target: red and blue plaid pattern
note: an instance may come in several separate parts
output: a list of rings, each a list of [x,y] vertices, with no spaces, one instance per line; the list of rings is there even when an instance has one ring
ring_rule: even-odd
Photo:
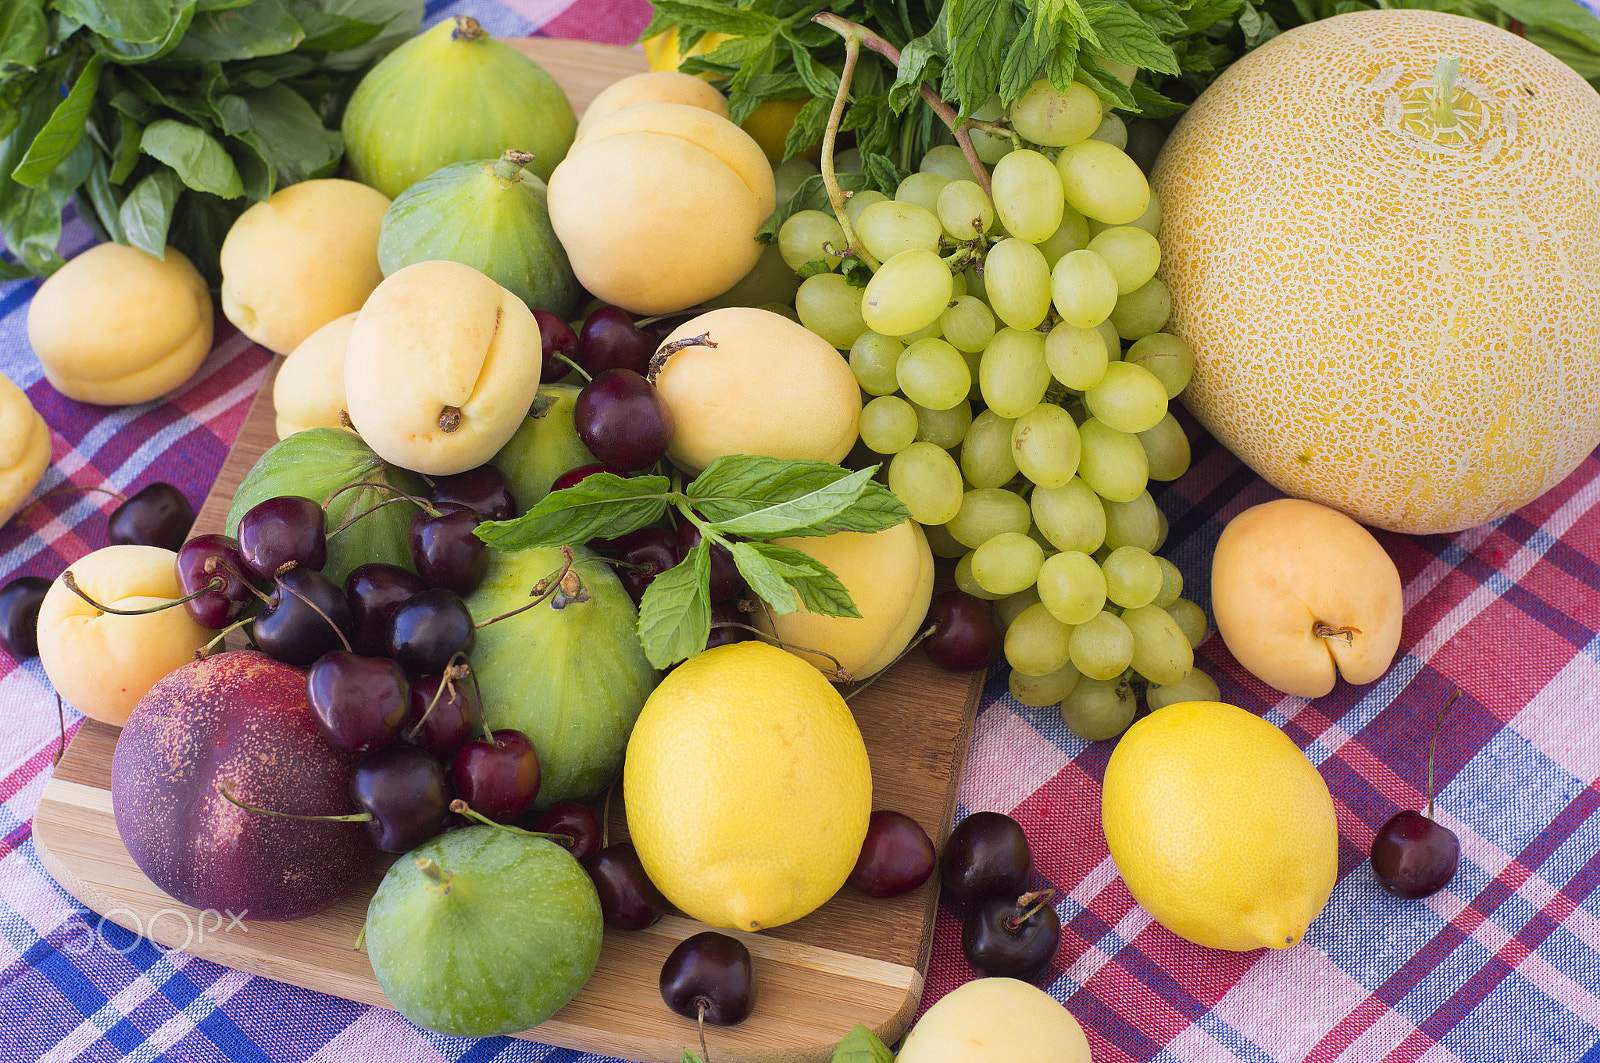
[[[968,756],[958,815],[985,808],[1014,814],[1033,841],[1038,884],[1055,886],[1064,935],[1056,963],[1040,981],[1079,1017],[1098,1063],[1207,1060],[1600,1063],[1600,451],[1546,497],[1497,523],[1451,536],[1378,536],[1401,570],[1407,613],[1400,658],[1381,681],[1310,702],[1276,694],[1246,674],[1213,635],[1196,654],[1228,699],[1281,725],[1320,768],[1335,798],[1341,834],[1339,887],[1302,944],[1284,952],[1220,953],[1178,940],[1135,905],[1109,859],[1100,826],[1099,783],[1112,743],[1087,744],[1069,735],[1055,710],[1022,706],[1009,696],[1001,668],[990,678]],[[421,1031],[395,1014],[243,974],[152,943],[86,910],[50,879],[35,853],[30,826],[58,742],[54,695],[37,662],[0,658],[0,1059],[242,1061],[602,1060],[585,1054],[510,1039],[464,1040]],[[260,382],[269,357],[220,320],[215,350],[195,378],[168,401],[114,410],[70,402],[46,384],[25,337],[26,309],[38,282],[0,284],[0,370],[23,387],[53,430],[53,461],[40,490],[66,483],[130,492],[157,478],[175,483],[196,506],[204,498]],[[1377,888],[1364,858],[1376,830],[1397,809],[1425,804],[1427,742],[1438,706],[1461,690],[1439,747],[1437,816],[1462,839],[1462,865],[1449,889],[1422,902],[1398,901]],[[1275,493],[1193,426],[1194,468],[1156,495],[1172,526],[1165,552],[1185,574],[1188,595],[1208,607],[1208,558],[1228,518]],[[0,581],[25,573],[50,577],[102,544],[112,499],[94,492],[60,492],[0,531]],[[628,43],[649,16],[644,0],[468,0],[428,5],[429,20],[466,11],[501,36],[535,32]],[[924,1007],[970,977],[955,916],[940,912]],[[90,242],[82,224],[71,224],[62,251],[70,257]]]

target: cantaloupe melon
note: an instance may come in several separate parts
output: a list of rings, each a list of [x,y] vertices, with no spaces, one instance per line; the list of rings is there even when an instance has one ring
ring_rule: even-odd
[[[1163,205],[1161,276],[1174,294],[1172,329],[1192,345],[1197,363],[1185,400],[1206,428],[1257,472],[1284,492],[1334,506],[1371,525],[1412,533],[1452,532],[1498,518],[1554,486],[1600,443],[1600,96],[1570,68],[1520,37],[1470,19],[1416,9],[1349,13],[1288,31],[1240,59],[1209,88],[1179,122],[1153,169],[1152,184]],[[1460,66],[1443,115],[1431,107],[1452,57]]]

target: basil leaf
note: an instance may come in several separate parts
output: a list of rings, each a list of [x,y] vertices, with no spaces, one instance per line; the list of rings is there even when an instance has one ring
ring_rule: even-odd
[[[68,94],[58,104],[43,128],[34,139],[24,157],[11,173],[12,179],[22,186],[34,187],[54,170],[76,149],[84,134],[89,110],[99,86],[104,59],[101,55],[94,55],[85,65]]]
[[[368,24],[381,27],[376,34],[361,43],[333,42],[342,45],[336,51],[327,43],[312,44],[308,39],[301,49],[329,48],[319,64],[326,70],[353,71],[374,61],[421,31],[424,5],[411,0],[289,0],[290,10],[310,34],[327,34],[326,30],[314,27],[318,15],[347,21],[347,25]]]
[[[63,15],[74,20],[101,37],[133,44],[165,41],[185,10],[192,12],[194,0],[75,0],[54,0],[52,7]]]
[[[894,1054],[865,1024],[858,1023],[843,1039],[832,1057],[832,1063],[893,1063]]]
[[[305,39],[300,43],[303,49],[315,51],[339,51],[355,48],[376,38],[384,29],[383,22],[370,22],[314,9],[309,5],[295,5],[292,12],[305,31]]]
[[[14,184],[0,220],[0,228],[8,245],[21,261],[36,274],[47,275],[66,263],[57,250],[62,230],[61,212],[88,176],[94,156],[93,145],[86,139],[82,139],[72,153],[41,182],[32,188]]]
[[[142,249],[159,258],[164,258],[173,211],[183,186],[177,175],[170,169],[162,168],[142,179],[123,201],[118,216],[118,221],[130,245]]]
[[[0,64],[13,63],[21,67],[34,67],[44,60],[50,44],[49,25],[44,13],[43,0],[4,0],[0,5]]]
[[[142,124],[126,114],[119,111],[117,115],[119,126],[119,138],[117,154],[108,178],[112,184],[121,185],[131,174],[139,158],[139,147],[143,130]]]
[[[305,31],[280,0],[255,0],[245,6],[205,11],[196,15],[181,42],[171,53],[175,59],[202,61],[227,61],[282,54],[293,50],[305,39]]]
[[[177,46],[191,23],[195,11],[194,0],[190,0],[176,12],[175,18],[165,36],[151,42],[132,42],[126,39],[101,35],[94,38],[94,48],[118,63],[129,64],[145,63],[165,56]]]
[[[657,576],[646,590],[640,604],[638,623],[640,641],[647,657],[654,667],[661,669],[699,653],[704,648],[711,629],[709,578],[709,543],[703,539],[683,561]]]
[[[129,243],[120,221],[120,208],[108,174],[105,157],[97,154],[82,189],[86,192],[93,211],[108,239],[123,244]]]
[[[219,142],[197,126],[170,119],[162,119],[146,127],[141,137],[141,150],[172,168],[187,187],[231,199],[243,193],[243,183],[235,165]]]
[[[910,515],[903,505],[886,487],[871,480],[877,465],[856,472],[823,462],[776,459],[736,454],[714,460],[684,491],[696,510],[721,533],[743,537],[764,538],[804,535],[823,535],[838,531],[876,531],[898,524]]]
[[[734,542],[729,548],[741,573],[754,591],[781,614],[795,611],[795,599],[807,611],[824,615],[859,618],[861,615],[843,584],[825,565],[801,551],[769,542]],[[774,580],[782,580],[785,587],[781,592]],[[771,589],[774,597],[768,597],[761,588]]]
[[[251,143],[275,170],[280,184],[290,184],[308,179],[338,161],[343,149],[342,137],[337,131],[325,129],[320,118],[303,96],[280,82],[264,89],[246,92],[240,95],[248,107],[250,126],[254,137]]]
[[[643,476],[627,478],[611,473],[597,473],[566,489],[551,493],[521,516],[510,521],[487,521],[477,525],[476,535],[489,546],[512,551],[531,547],[581,544],[597,536],[614,537],[642,528],[661,518],[666,511],[671,485],[666,476]]]

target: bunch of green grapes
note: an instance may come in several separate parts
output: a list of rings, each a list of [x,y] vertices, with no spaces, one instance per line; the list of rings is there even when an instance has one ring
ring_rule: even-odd
[[[861,445],[887,460],[887,483],[926,530],[934,553],[956,560],[955,580],[962,591],[994,602],[1003,625],[1012,694],[1028,705],[1058,704],[1068,728],[1085,739],[1111,738],[1129,726],[1141,690],[1150,706],[1219,696],[1215,682],[1194,667],[1193,650],[1207,631],[1203,610],[1182,596],[1182,575],[1158,552],[1168,529],[1147,483],[1177,479],[1190,465],[1188,438],[1167,407],[1189,382],[1194,355],[1182,338],[1162,331],[1171,315],[1171,295],[1158,277],[1160,205],[1140,168],[1125,151],[1126,129],[1084,85],[1062,94],[1041,81],[1009,109],[1010,137],[983,133],[975,146],[992,170],[992,199],[955,146],[934,148],[891,198],[871,190],[852,196],[846,212],[859,248],[877,264],[864,289],[836,270],[849,241],[837,217],[821,211],[797,212],[778,231],[778,248],[789,267],[808,274],[793,298],[799,321],[844,351],[866,397],[859,428]]]

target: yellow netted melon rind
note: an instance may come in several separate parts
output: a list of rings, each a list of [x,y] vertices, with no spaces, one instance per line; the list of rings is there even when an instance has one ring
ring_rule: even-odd
[[[1161,276],[1174,293],[1171,329],[1192,344],[1197,366],[1184,399],[1203,425],[1261,476],[1284,492],[1342,509],[1366,524],[1409,533],[1452,532],[1496,519],[1534,499],[1568,475],[1600,442],[1600,96],[1569,67],[1521,38],[1476,20],[1418,9],[1349,13],[1288,31],[1240,59],[1206,91],[1175,128],[1151,175],[1163,207]],[[1453,127],[1431,119],[1428,104],[1438,62],[1459,59]]]

